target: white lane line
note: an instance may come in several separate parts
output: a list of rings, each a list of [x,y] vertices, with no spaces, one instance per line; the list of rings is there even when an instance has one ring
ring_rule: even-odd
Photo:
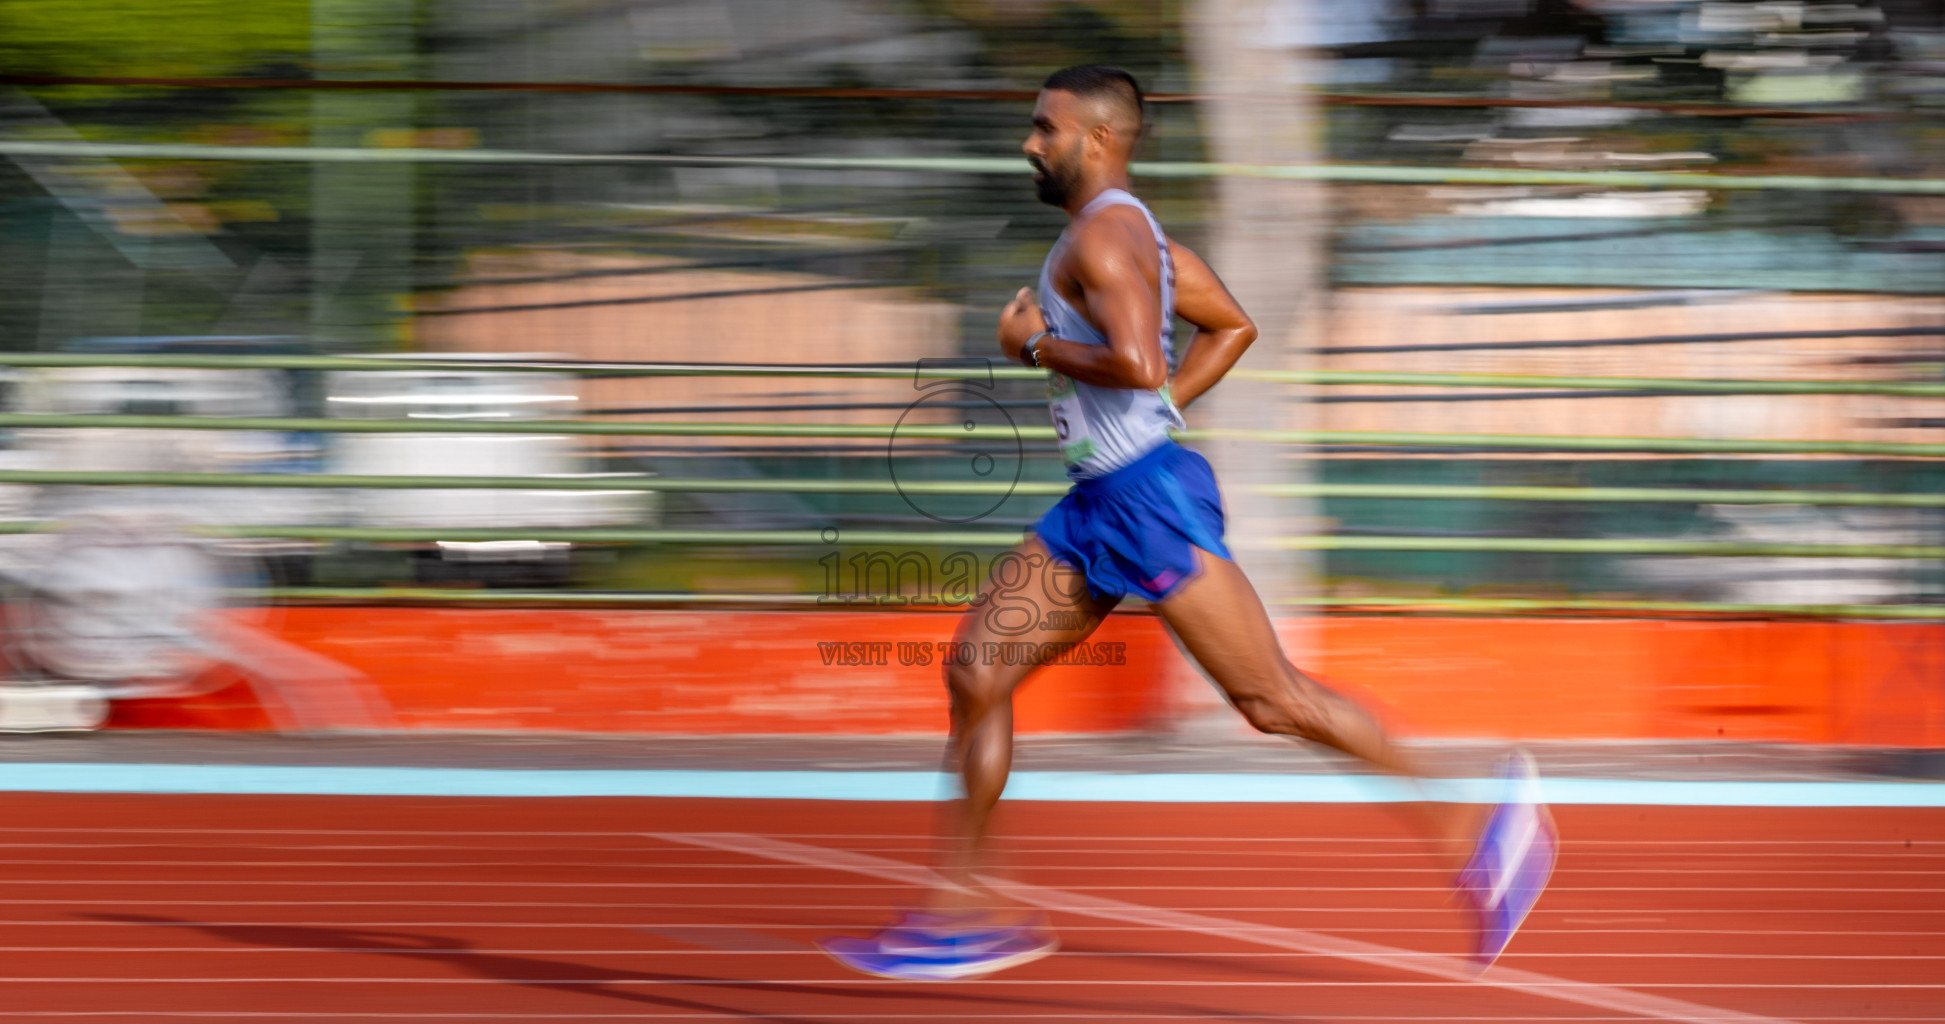
[[[506,985],[625,985],[631,989],[663,987],[802,987],[807,984],[841,990],[864,985],[910,989],[911,982],[877,977],[602,977],[350,977],[346,975],[234,975],[230,977],[160,977],[156,975],[101,977],[82,975],[26,975],[0,978],[0,985],[478,985],[492,989]],[[1165,989],[1454,989],[1471,981],[1328,981],[1311,977],[1289,981],[1202,981],[1156,977],[1059,977],[1055,979],[1018,979],[1014,977],[981,977],[979,987],[1035,989],[1050,987],[1151,987]],[[1634,1015],[1701,1024],[1802,1024],[1767,1016],[1757,1016],[1580,981],[1553,980],[1527,982],[1516,991],[1593,1006],[1583,988],[1626,996],[1635,1006],[1598,1005],[1609,1010],[1632,1010]],[[1635,981],[1645,989],[1758,989],[1766,991],[1925,991],[1945,988],[1945,983],[1903,983],[1899,981],[1787,985],[1765,981]],[[1687,1006],[1683,1013],[1705,1016],[1672,1016],[1668,1009],[1650,1013],[1646,1005]]]
[[[0,1018],[11,1016],[85,1016],[90,1019],[105,1016],[227,1018],[327,1018],[345,1020],[341,1012],[258,1012],[254,1010],[0,1010]],[[1062,1014],[853,1014],[848,1011],[843,1020],[1209,1020],[1204,1014],[1080,1014],[1069,1012]],[[536,1014],[443,1014],[439,1012],[374,1012],[359,1010],[357,1020],[533,1020]],[[1388,1020],[1394,1024],[1441,1024],[1448,1022],[1487,1022],[1509,1024],[1502,1016],[1347,1016],[1330,1013],[1330,1020]],[[551,1011],[546,1020],[722,1020],[722,1014],[557,1014]],[[1635,1020],[1630,1016],[1521,1016],[1518,1024],[1549,1024],[1553,1022],[1592,1022],[1596,1020]],[[800,1014],[768,1014],[738,1010],[736,1020],[785,1020],[794,1024],[804,1019]],[[1805,1016],[1805,1022],[1888,1022],[1880,1016]],[[1945,1016],[1900,1016],[1897,1022],[1929,1022],[1945,1020]]]
[[[117,1010],[0,1010],[0,1016],[191,1016],[198,1018],[327,1018],[345,1020],[343,1012],[310,1012],[306,1010]],[[1056,1014],[865,1014],[847,1011],[843,1020],[1112,1020],[1209,1020],[1206,1014],[1088,1014],[1079,1011]],[[533,1020],[536,1014],[481,1014],[477,1012],[373,1012],[362,1010],[355,1015],[362,1020]],[[1394,1024],[1444,1024],[1448,1022],[1512,1024],[1505,1016],[1423,1016],[1330,1014],[1330,1020],[1388,1020]],[[723,1012],[666,1012],[662,1014],[557,1014],[551,1011],[546,1020],[723,1020]],[[1843,1024],[1847,1022],[1923,1024],[1945,1020],[1945,1016],[1800,1016],[1796,1019],[1807,1024]],[[1635,1020],[1630,1016],[1520,1016],[1516,1024],[1553,1024],[1558,1021],[1585,1024],[1594,1020]],[[804,1020],[797,1012],[771,1014],[737,1009],[736,1020]]]
[[[603,948],[581,949],[551,947],[529,948],[421,947],[382,949],[386,955],[447,957],[557,954],[580,956],[824,956],[819,950],[805,946],[798,948],[754,949],[714,948]],[[369,946],[336,947],[316,946],[49,946],[0,946],[0,953],[118,954],[258,954],[371,953],[381,951]],[[1945,955],[1852,955],[1704,953],[1686,952],[1618,953],[1579,952],[1528,954],[1534,958],[1554,960],[1620,959],[1624,960],[1851,961],[1945,961]],[[1070,951],[1063,955],[1070,959],[1208,959],[1212,954],[1193,950],[1170,951]],[[1270,952],[1224,952],[1221,958],[1276,960],[1337,959],[1336,954],[1296,951]],[[1174,928],[1072,929],[1090,931],[1130,931],[1148,933],[1170,933]],[[664,926],[648,930],[665,931],[671,939],[681,941],[682,926]],[[287,927],[291,925],[218,925],[225,928]],[[1410,953],[1415,957],[1445,958],[1441,954]],[[645,926],[616,926],[639,932]],[[324,927],[347,928],[343,922]],[[1781,984],[1772,987],[1803,987]],[[710,926],[697,926],[698,933]]]
[[[932,1013],[911,1012],[845,1013],[844,1020],[928,1021],[951,1020],[1031,1020],[1144,1021],[1209,1020],[1207,1014],[1062,1012],[1058,1013]],[[103,1017],[316,1018],[345,1019],[345,1013],[332,1011],[184,1010],[6,1010],[0,1010],[0,1017]],[[357,1018],[396,1019],[494,1019],[535,1020],[534,1013],[431,1011],[359,1011]],[[724,1012],[672,1012],[616,1012],[546,1013],[547,1020],[724,1019]],[[1348,1015],[1331,1013],[1331,1021],[1390,1022],[1436,1024],[1443,1022],[1486,1022],[1510,1024],[1504,1016],[1415,1015],[1407,1014]],[[1813,1016],[1797,1018],[1801,1022],[1916,1022],[1945,1021],[1945,1017],[1910,1017]],[[1517,1024],[1546,1024],[1558,1022],[1631,1021],[1637,1018],[1579,1015],[1566,1016],[1522,1016]],[[733,1015],[740,1020],[803,1020],[799,1012],[738,1011]]]
[[[705,863],[669,863],[641,860],[625,862],[579,862],[559,860],[479,863],[458,862],[448,863],[390,861],[246,861],[200,860],[140,862],[133,861],[17,860],[0,859],[0,868],[32,867],[175,868],[202,870],[221,868],[290,869],[320,867],[352,868],[364,871],[403,871],[434,868],[505,869],[476,884],[519,884],[520,873],[544,871],[665,873],[672,870],[775,871],[802,871],[802,866],[779,863],[712,865]],[[1620,874],[1652,876],[1656,878],[1729,875],[1744,877],[1776,876],[1813,878],[1844,876],[1945,878],[1945,870],[1840,869],[1788,870],[1743,869],[1700,870],[1683,868],[1635,869],[1590,867],[1582,861],[1572,873],[1591,876]],[[1049,864],[1036,859],[1030,863],[1035,873],[1083,872],[1090,876],[1119,872],[1192,872],[1196,874],[1266,874],[1285,878],[1295,867],[1288,865],[1249,867],[1202,865],[1137,865]],[[1425,876],[1441,881],[1451,873],[1430,867],[1376,867],[1352,865],[1304,865],[1301,870],[1327,870],[1335,874],[1373,875],[1383,878]],[[1415,888],[1443,888],[1436,883],[1372,890],[1367,887],[1305,886],[1304,891],[1405,891]],[[115,879],[39,879],[20,877],[0,882],[97,884]],[[1705,885],[1656,887],[1653,891],[1743,891]],[[166,884],[226,884],[232,880],[169,879]],[[1865,891],[1903,891],[1873,888]],[[1579,887],[1557,886],[1563,891]]]
[[[589,838],[641,839],[654,837],[637,831],[587,830],[345,829],[200,828],[194,827],[102,826],[0,826],[0,834],[24,833],[214,835],[270,836],[287,835],[484,837],[584,839]],[[1403,836],[1344,837],[1338,836],[1252,836],[1236,837],[1164,835],[1008,835],[1008,842],[1090,842],[1112,848],[1131,843],[1168,843],[1217,844],[1221,843],[1338,844],[1353,852],[1366,845],[1407,844],[1422,850],[1423,839]],[[1876,839],[1629,840],[1625,839],[1569,840],[1566,844],[1576,850],[1604,847],[1761,847],[1766,850],[1794,846],[1878,847],[1890,852],[1923,849],[1945,852],[1945,839],[1930,838],[1918,840],[1901,837]],[[775,833],[773,838],[798,839],[926,841],[929,837],[910,833]],[[1928,826],[1937,819],[1929,816],[1922,819]]]
[[[225,1018],[273,1020],[319,1018],[345,1020],[343,1012],[269,1012],[265,1010],[0,1010],[0,1018],[11,1016],[85,1016],[92,1019],[107,1016]],[[843,1020],[1209,1020],[1204,1014],[1080,1014],[1071,1011],[1060,1014],[853,1014],[848,1011]],[[358,1020],[531,1020],[538,1014],[443,1014],[439,1012],[375,1012],[358,1009]],[[551,1011],[546,1020],[722,1020],[722,1014],[557,1014]],[[1502,1016],[1347,1016],[1330,1013],[1330,1020],[1386,1020],[1397,1023],[1487,1022],[1509,1024]],[[1635,1020],[1628,1016],[1521,1016],[1518,1024],[1549,1024],[1553,1022],[1590,1022],[1594,1020]],[[737,1009],[736,1020],[784,1020],[795,1023],[804,1019],[800,1014],[770,1014]],[[1881,1016],[1805,1016],[1805,1022],[1886,1022]],[[1900,1022],[1928,1022],[1945,1019],[1940,1016],[1900,1016]]]
[[[1206,1014],[1132,1013],[1107,1014],[1067,1011],[1058,1013],[926,1013],[922,1012],[844,1013],[846,1021],[1032,1020],[1139,1021],[1210,1020]],[[345,1013],[320,1011],[162,1010],[0,1010],[0,1017],[178,1017],[320,1018],[345,1019]],[[1513,1024],[1504,1015],[1484,1016],[1393,1014],[1332,1014],[1331,1021],[1392,1022],[1399,1024],[1440,1024],[1444,1022],[1489,1022],[1493,1024]],[[547,1020],[723,1020],[723,1011],[709,1012],[680,1012],[546,1013]],[[494,1019],[535,1020],[534,1013],[410,1011],[395,1012],[358,1011],[358,1019]],[[1945,1022],[1945,1016],[1871,1016],[1825,1015],[1797,1017],[1800,1024],[1848,1022]],[[1593,1016],[1578,1014],[1567,1016],[1521,1016],[1516,1024],[1548,1024],[1560,1022],[1633,1021],[1634,1016]],[[738,1020],[776,1020],[798,1022],[803,1018],[799,1012],[735,1011]]]
[[[273,919],[256,921],[143,921],[141,927],[192,929],[306,927],[317,928],[378,927],[586,930],[638,930],[644,926],[635,921],[595,922],[582,919],[554,921],[444,920],[297,920]],[[1654,935],[1659,938],[1711,935],[1757,936],[1766,940],[1794,936],[1861,936],[1915,939],[1945,936],[1945,932],[1913,930],[1703,929],[1678,927],[1642,928],[1551,928],[1529,923],[1520,933],[1527,935]],[[58,920],[0,919],[0,928],[130,928],[130,922],[119,920]],[[1334,933],[1407,934],[1450,935],[1451,927],[1334,927]],[[1167,930],[1150,926],[1072,924],[1062,931],[1098,933],[1147,933]],[[827,923],[783,923],[767,921],[761,926],[767,930],[811,930],[827,934],[833,925]],[[1559,954],[1613,956],[1697,956],[1733,958],[1740,954],[1691,953],[1672,951],[1661,954]],[[714,907],[684,904],[682,909],[816,909],[794,904],[788,907]],[[689,927],[704,929],[720,927],[712,923],[675,923],[656,926],[671,931]],[[1817,954],[1810,959],[1847,959],[1848,955]],[[830,909],[876,910],[880,907],[824,908]],[[1782,957],[1787,955],[1752,954],[1755,958]]]
[[[380,927],[461,928],[490,931],[500,929],[541,929],[559,931],[641,931],[645,926],[635,921],[593,922],[583,920],[543,922],[384,920],[340,920],[320,921],[143,921],[141,927],[192,929],[217,928],[369,928]],[[1655,929],[1627,928],[1550,928],[1528,925],[1521,933],[1531,935],[1580,936],[1600,935],[1673,937],[1696,936],[1739,936],[1763,938],[1765,949],[1774,945],[1770,940],[1792,937],[1862,937],[1916,939],[1933,938],[1945,933],[1933,932],[1852,930]],[[1557,953],[1529,955],[1565,958],[1792,959],[1829,960],[1925,960],[1945,958],[1931,955],[1856,955],[1693,952],[1672,948],[1656,953]],[[0,926],[64,928],[132,927],[129,922],[116,920],[71,921],[0,921]],[[1334,929],[1333,933],[1388,935],[1451,935],[1452,928],[1392,927],[1368,928],[1347,927]],[[1112,934],[1149,934],[1165,932],[1171,929],[1141,925],[1078,925],[1069,925],[1063,931]],[[767,931],[801,930],[828,933],[832,924],[763,923]],[[657,926],[667,933],[687,928],[710,929],[716,924],[675,924]],[[56,948],[44,947],[9,947],[17,952]],[[808,909],[793,905],[766,909]],[[76,949],[100,949],[105,947],[87,946]],[[1248,954],[1274,956],[1285,954]]]
[[[1893,842],[1880,851],[1810,851],[1806,853],[1769,853],[1765,851],[1639,851],[1598,851],[1583,841],[1567,841],[1561,846],[1575,854],[1575,860],[1603,857],[1618,862],[1676,862],[1680,864],[1740,864],[1759,857],[1820,862],[1837,859],[1920,863],[1945,862],[1945,851],[1926,853],[1912,849],[1897,849]],[[1038,847],[1028,852],[1040,858],[1066,854],[1075,857],[1133,859],[1137,857],[1206,857],[1214,852],[1229,857],[1319,860],[1394,860],[1425,859],[1425,851],[1402,851],[1343,849],[1328,851],[1292,849],[1175,849],[1114,849],[1104,847]],[[934,853],[934,847],[867,847],[863,845],[847,845],[859,853]],[[563,847],[486,847],[486,849],[559,849]],[[65,847],[88,849],[90,843],[59,843]],[[187,849],[232,849],[236,847],[187,847]],[[267,847],[273,849],[308,849],[304,847]]]
[[[595,911],[611,909],[764,910],[884,910],[884,904],[774,904],[703,902],[450,901],[407,899],[371,900],[241,900],[219,899],[0,899],[0,905],[72,907],[77,906],[136,907],[145,906],[246,907],[375,907],[570,908]],[[1926,907],[1797,909],[1793,908],[1738,908],[1686,909],[1629,908],[1661,914],[1684,914],[1741,917],[1764,914],[1783,914],[1802,919],[1813,915],[1920,914],[1935,918],[1940,910]],[[1173,908],[1177,910],[1290,914],[1400,914],[1423,915],[1429,912],[1425,907],[1292,906],[1265,907],[1259,903],[1246,905],[1205,905]],[[821,888],[889,888],[885,886],[831,886]],[[1535,909],[1535,915],[1564,912]]]
[[[609,861],[578,861],[555,858],[494,861],[338,860],[225,860],[187,857],[173,860],[39,858],[29,859],[0,857],[0,867],[26,866],[134,868],[175,867],[184,869],[346,867],[370,871],[442,868],[499,868],[522,871],[553,869],[661,872],[676,869],[755,871],[801,871],[801,866],[782,863],[712,864],[705,862],[668,862],[637,858]],[[1557,875],[1649,875],[1657,878],[1718,875],[1744,877],[1776,875],[1794,877],[1855,876],[1865,872],[1873,877],[1913,876],[1945,878],[1945,869],[1707,868],[1672,866],[1653,868],[1603,867],[1589,864],[1583,856],[1573,869],[1562,869]],[[1290,865],[1214,865],[1194,863],[1142,865],[1054,864],[1036,860],[1031,867],[1038,873],[1074,871],[1096,874],[1107,872],[1192,872],[1200,875],[1257,873],[1288,874]],[[1446,877],[1450,873],[1435,867],[1405,866],[1374,866],[1354,863],[1328,867],[1334,873]],[[1661,886],[1653,891],[1744,891],[1711,886],[1699,887]],[[1380,891],[1353,887],[1307,886],[1305,891]],[[912,848],[898,852],[929,853],[930,849]],[[513,880],[505,879],[477,884],[502,884]],[[1555,890],[1570,891],[1575,887],[1554,885]],[[1868,889],[1859,891],[1907,891],[1890,889]],[[58,880],[14,879],[23,882]]]
[[[1435,977],[1447,982],[1469,983],[1567,1001],[1607,1011],[1694,1024],[1783,1024],[1779,1019],[1720,1009],[1614,987],[1558,978],[1539,973],[1498,966],[1482,974],[1466,962],[1363,941],[1153,907],[1000,880],[1008,896],[1046,909],[1140,925],[1159,925],[1298,952],[1313,953]],[[944,881],[930,869],[900,861],[752,835],[656,833],[655,838],[750,856],[789,861],[890,880],[921,888],[935,888]]]
[[[506,880],[457,881],[453,880],[238,879],[15,879],[0,879],[0,888],[55,886],[132,886],[146,888],[195,886],[244,887],[458,888],[581,889],[750,889],[789,888],[794,883],[784,880],[728,882],[675,881],[665,882],[571,882]],[[1821,894],[1932,895],[1945,893],[1941,888],[1781,886],[1769,887],[1699,886],[1559,886],[1549,887],[1557,893],[1635,893],[1721,895],[1759,893]],[[1095,891],[1137,892],[1286,893],[1317,894],[1342,893],[1421,893],[1446,891],[1441,886],[1209,885],[1089,885]],[[821,886],[832,889],[884,889],[888,885],[873,883],[846,883]],[[1715,908],[1726,913],[1740,908]]]
[[[112,762],[0,762],[0,790],[73,793],[504,798],[626,797],[895,802],[934,802],[951,798],[952,778],[935,770],[797,770],[440,768],[392,766],[199,764]],[[1113,772],[1020,770],[1010,777],[1012,799],[1025,801],[1208,804],[1278,804],[1301,805],[1439,801],[1487,802],[1504,787],[1500,779],[1443,778],[1433,788],[1412,787],[1390,776],[1339,774]],[[1771,781],[1586,778],[1552,775],[1534,784],[1549,805],[1945,808],[1945,786],[1916,782],[1864,781]]]
[[[104,1010],[84,1011],[24,1011],[0,1010],[0,1018],[82,1018],[123,1017],[297,1019],[324,1018],[342,1021],[347,1014],[312,1012]],[[1206,1015],[1060,1013],[1056,1014],[874,1014],[846,1013],[847,1021],[1031,1020],[1122,1021],[1207,1021]],[[724,1013],[652,1013],[564,1014],[547,1012],[547,1020],[723,1020]],[[358,1019],[506,1019],[533,1021],[535,1014],[408,1012],[357,1012]],[[1426,1024],[1449,1022],[1488,1022],[1508,1024],[1504,1017],[1464,1017],[1348,1016],[1332,1014],[1334,1021],[1422,1022]],[[1584,1022],[1634,1019],[1576,1016],[1572,1017],[1522,1017],[1519,1024],[1547,1024],[1551,1022]],[[734,1016],[741,1020],[801,1022],[801,1015],[737,1011]],[[1804,1022],[1840,1022],[1859,1021],[1886,1022],[1887,1018],[1829,1017],[1805,1017]],[[1941,1018],[1898,1017],[1899,1022],[1925,1022],[1945,1020]]]
[[[507,873],[545,871],[601,871],[657,873],[679,870],[758,872],[799,871],[801,866],[783,863],[712,865],[705,862],[667,862],[641,858],[613,861],[577,861],[553,858],[481,862],[445,862],[398,860],[225,860],[217,859],[143,860],[11,859],[0,856],[0,868],[28,867],[175,868],[198,871],[220,868],[294,869],[320,867],[395,872],[429,869],[503,869],[478,882],[440,882],[436,884],[504,884],[518,882]],[[1035,857],[1030,864],[1037,873],[1084,872],[1091,876],[1119,872],[1191,872],[1198,875],[1233,875],[1266,874],[1284,877],[1296,869],[1392,878],[1428,877],[1442,881],[1428,887],[1439,888],[1450,872],[1434,867],[1345,864],[1278,864],[1247,866],[1195,864],[1054,864]],[[1572,869],[1564,869],[1555,877],[1637,875],[1664,879],[1714,876],[1811,878],[1846,877],[1945,879],[1945,869],[1861,868],[1697,868],[1671,865],[1657,868],[1602,867],[1582,857]],[[0,883],[94,884],[117,883],[116,879],[40,879],[23,877],[0,879]],[[1304,891],[1406,891],[1414,887],[1303,886]],[[1748,887],[1657,886],[1651,891],[1748,891]],[[1561,891],[1629,891],[1625,888],[1555,885]],[[231,880],[170,879],[166,884],[228,884]],[[1941,891],[1870,887],[1858,891]],[[1791,891],[1832,891],[1792,886]],[[906,852],[920,854],[931,852],[915,848]],[[383,884],[418,884],[405,880]]]
[[[846,1013],[848,1021],[1033,1020],[1086,1021],[1208,1021],[1207,1015],[1123,1014],[1104,1015],[1081,1013],[1039,1014],[870,1014]],[[147,1018],[311,1018],[345,1019],[344,1013],[231,1011],[155,1011],[141,1010],[63,1011],[0,1011],[0,1018],[24,1017],[81,1018],[122,1017]],[[724,1013],[549,1014],[547,1020],[723,1020]],[[358,1019],[506,1019],[533,1021],[535,1014],[407,1012],[357,1012]],[[1434,1024],[1449,1022],[1485,1022],[1510,1024],[1504,1017],[1463,1017],[1443,1015],[1434,1017],[1378,1016],[1346,1016],[1334,1013],[1331,1020]],[[1571,1017],[1519,1017],[1519,1024],[1634,1020],[1627,1018],[1575,1016]],[[801,1015],[738,1011],[734,1016],[739,1020],[801,1022]],[[1888,1024],[1886,1017],[1804,1017],[1803,1022],[1871,1022]],[[1945,1021],[1945,1018],[1899,1017],[1894,1020],[1909,1023]]]
[[[665,843],[587,843],[584,833],[547,833],[562,836],[562,843],[483,845],[479,843],[244,843],[171,843],[157,839],[111,843],[97,839],[71,839],[62,843],[0,843],[0,849],[81,849],[88,852],[116,849],[203,851],[258,851],[263,854],[290,851],[337,851],[341,853],[380,853],[386,851],[464,851],[470,855],[560,850],[633,856],[642,853],[680,853]],[[1945,860],[1945,841],[1921,841],[1916,845],[1905,845],[1901,838],[1859,842],[1870,851],[1773,851],[1769,849],[1673,849],[1647,852],[1640,845],[1570,837],[1561,843],[1581,858],[1603,853],[1632,860],[1651,858],[1740,861],[1758,857],[1829,860],[1833,857],[1870,857],[1901,860]],[[1339,839],[1343,849],[1240,849],[1222,852],[1224,857],[1339,857],[1343,859],[1410,859],[1424,856],[1422,840],[1375,836],[1368,839]],[[1162,857],[1166,855],[1205,856],[1209,847],[1168,847],[1159,839],[1136,839],[1141,847],[1125,847],[1116,841],[1101,838],[1086,847],[1038,847],[1037,856],[1064,853],[1086,857]],[[931,845],[883,845],[855,842],[841,835],[796,835],[795,839],[844,839],[847,848],[862,853],[935,853]],[[1285,847],[1316,847],[1320,844],[1292,838]],[[501,835],[451,830],[441,835]],[[1382,849],[1387,844],[1412,843],[1412,849]],[[1782,839],[1761,846],[1787,847],[1792,842]],[[1600,851],[1608,845],[1626,845],[1625,851]],[[1255,839],[1220,839],[1229,843],[1256,843]],[[1065,841],[1059,837],[1039,837],[1038,842]],[[34,831],[77,831],[73,829],[30,829]]]

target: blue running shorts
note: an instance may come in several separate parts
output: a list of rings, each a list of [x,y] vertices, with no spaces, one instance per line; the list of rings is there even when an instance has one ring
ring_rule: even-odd
[[[1054,558],[1085,572],[1088,588],[1097,598],[1118,600],[1132,593],[1150,601],[1162,601],[1197,570],[1193,550],[1196,546],[1228,560],[1231,556],[1223,541],[1224,513],[1213,473],[1205,457],[1169,440],[1129,464],[1097,478],[1083,479],[1032,527]]]

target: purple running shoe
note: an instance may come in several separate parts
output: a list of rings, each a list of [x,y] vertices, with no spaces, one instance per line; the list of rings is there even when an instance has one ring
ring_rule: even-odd
[[[909,911],[894,925],[868,938],[842,936],[819,939],[817,945],[840,964],[862,973],[896,980],[941,981],[973,978],[1036,960],[1052,953],[1059,947],[1042,914],[1020,923],[1002,923],[989,913],[950,915]]]
[[[1483,970],[1496,961],[1544,891],[1557,857],[1558,834],[1547,808],[1539,802],[1538,771],[1530,755],[1518,750],[1504,760],[1500,772],[1508,792],[1489,817],[1471,859],[1455,883],[1477,916],[1478,943],[1474,958]]]

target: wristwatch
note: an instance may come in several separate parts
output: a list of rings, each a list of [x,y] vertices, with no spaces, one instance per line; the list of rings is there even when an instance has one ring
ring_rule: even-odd
[[[1043,330],[1036,333],[1027,340],[1022,347],[1021,352],[1022,361],[1025,365],[1039,368],[1040,364],[1036,347],[1039,340],[1045,337],[1051,336],[1052,332],[1047,330]]]

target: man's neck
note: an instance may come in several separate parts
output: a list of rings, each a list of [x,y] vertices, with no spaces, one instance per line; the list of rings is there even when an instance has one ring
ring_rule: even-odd
[[[1127,172],[1123,169],[1117,173],[1095,180],[1086,182],[1074,192],[1065,208],[1071,218],[1076,217],[1089,204],[1105,192],[1114,189],[1129,191],[1130,182]]]

